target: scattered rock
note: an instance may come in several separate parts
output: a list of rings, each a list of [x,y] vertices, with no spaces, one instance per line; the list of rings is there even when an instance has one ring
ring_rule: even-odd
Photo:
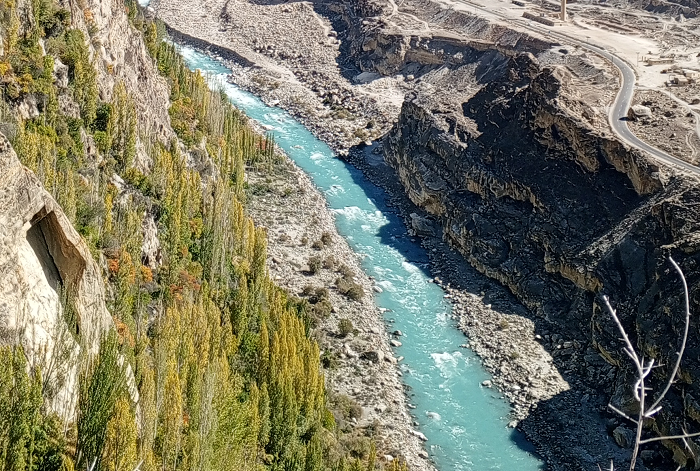
[[[377,363],[383,360],[384,356],[383,352],[376,350],[369,350],[371,351],[367,351],[360,354],[360,358],[364,360],[373,361],[371,362]]]
[[[616,443],[623,448],[631,448],[634,443],[635,437],[635,432],[625,426],[621,425],[613,430],[613,437]]]

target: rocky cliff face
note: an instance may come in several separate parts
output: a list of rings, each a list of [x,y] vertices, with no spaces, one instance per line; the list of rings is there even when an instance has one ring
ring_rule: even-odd
[[[0,343],[22,343],[30,365],[40,369],[50,406],[64,419],[72,419],[75,414],[79,357],[84,353],[96,353],[106,332],[113,327],[112,318],[106,306],[105,283],[102,270],[94,260],[93,255],[60,206],[32,172],[22,165],[6,137],[0,134],[0,312]],[[138,124],[135,166],[146,172],[152,163],[146,152],[146,143],[161,142],[168,145],[175,137],[168,113],[170,88],[147,52],[142,34],[131,26],[123,1],[58,1],[56,7],[70,11],[70,28],[81,30],[88,43],[90,61],[95,69],[100,102],[110,103],[116,84],[122,84],[135,105]],[[68,67],[56,60],[53,77],[61,113],[71,118],[80,118],[80,111],[69,86]],[[154,269],[160,261],[159,244],[152,215],[146,214],[143,222],[145,262]],[[32,2],[20,0],[17,4],[19,34],[29,34],[36,29]],[[93,139],[85,130],[81,130],[86,167],[95,167],[104,161]],[[36,97],[29,93],[15,109],[20,119],[30,119],[39,115]],[[138,394],[129,371],[129,388],[133,400],[137,402]]]
[[[592,127],[571,97],[571,75],[561,67],[543,67],[531,54],[513,57],[497,77],[467,96],[451,99],[430,89],[407,96],[399,120],[385,140],[385,158],[396,170],[411,200],[441,221],[445,236],[476,269],[506,285],[538,318],[541,325],[582,346],[559,358],[560,366],[574,373],[615,403],[629,408],[629,372],[618,337],[597,296],[609,294],[641,352],[668,366],[674,358],[683,324],[682,286],[665,258],[671,254],[685,270],[691,289],[692,310],[698,305],[700,247],[698,205],[700,197],[696,179],[663,171],[644,156]],[[680,432],[678,423],[685,422],[687,429],[700,429],[693,397],[700,395],[695,379],[700,375],[700,340],[694,335],[668,409],[654,425],[657,430]],[[678,463],[694,465],[695,461],[674,444],[666,444],[675,451]],[[667,368],[657,369],[654,380],[661,381]]]
[[[113,89],[117,83],[122,82],[130,96],[134,99],[139,120],[139,128],[141,136],[157,137],[162,143],[168,143],[175,135],[172,130],[168,113],[170,89],[164,78],[160,76],[153,61],[147,52],[142,35],[132,27],[122,1],[108,0],[104,1],[92,0],[81,2],[63,0],[62,7],[70,10],[72,19],[72,27],[79,28],[90,41],[90,49],[93,62],[98,74],[98,84],[100,99],[105,102],[111,102]]]
[[[105,305],[105,295],[101,272],[84,241],[72,226],[55,200],[43,188],[34,174],[21,165],[15,153],[4,136],[0,135],[0,271],[0,340],[4,342],[22,342],[30,364],[40,366],[47,389],[52,390],[52,408],[65,418],[73,415],[77,398],[77,360],[82,348],[96,354],[102,336],[112,327],[112,319]]]
[[[336,20],[335,26],[341,40],[341,49],[360,71],[375,72],[388,76],[399,74],[421,75],[432,69],[445,65],[453,67],[475,62],[471,52],[476,51],[497,50],[506,55],[527,51],[535,53],[548,49],[552,43],[492,23],[480,17],[442,8],[433,2],[425,0],[415,0],[404,6],[420,10],[422,20],[413,15],[392,11],[389,3],[375,0],[356,0],[339,2],[329,2],[323,5],[334,14],[328,15]],[[443,25],[446,29],[438,28],[432,25]]]

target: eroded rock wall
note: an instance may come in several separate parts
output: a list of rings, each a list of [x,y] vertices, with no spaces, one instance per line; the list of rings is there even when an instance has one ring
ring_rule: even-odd
[[[112,318],[106,307],[104,278],[88,247],[73,227],[57,202],[42,186],[39,179],[21,164],[7,139],[0,134],[0,292],[0,343],[23,344],[30,365],[40,367],[50,407],[69,423],[74,417],[77,398],[78,364],[83,353],[97,353],[101,339],[112,326]],[[123,2],[113,0],[77,2],[58,1],[59,6],[71,12],[71,28],[81,29],[87,41],[92,63],[95,68],[100,102],[110,103],[116,84],[122,84],[135,105],[138,122],[135,166],[146,173],[151,165],[145,143],[161,142],[168,145],[175,137],[168,114],[170,89],[147,50],[143,35],[132,27]],[[58,61],[53,71],[62,113],[76,118],[80,112],[68,84],[68,68]],[[156,267],[160,262],[160,250],[152,215],[146,214],[144,220],[144,256],[149,266]],[[34,29],[31,1],[21,0],[17,3],[20,33]],[[98,165],[103,160],[92,138],[83,131],[86,160],[92,165]],[[38,115],[33,96],[29,95],[17,108],[19,118],[28,119]],[[138,403],[138,394],[128,367],[127,378],[132,400]]]
[[[97,72],[98,87],[100,101],[111,102],[115,86],[119,83],[123,84],[129,96],[134,100],[138,119],[137,153],[135,165],[145,173],[152,164],[145,150],[144,143],[156,139],[167,146],[176,137],[170,125],[169,110],[170,88],[165,79],[159,74],[155,63],[148,53],[142,34],[134,29],[129,21],[128,13],[123,2],[116,0],[88,0],[84,2],[76,2],[68,0],[59,0],[60,5],[71,12],[71,27],[80,29],[88,40],[93,64]]]
[[[506,55],[527,51],[534,53],[540,52],[550,47],[552,43],[490,22],[481,17],[443,8],[434,2],[423,0],[414,0],[402,3],[401,8],[420,10],[420,17],[392,10],[390,2],[378,0],[346,0],[341,2],[322,2],[323,7],[328,10],[341,40],[341,49],[349,60],[361,71],[379,73],[388,77],[399,73],[421,75],[432,69],[446,65],[453,66],[471,63],[470,51],[497,50]]]
[[[640,351],[666,365],[673,363],[683,325],[682,285],[666,259],[671,254],[684,268],[691,290],[692,310],[697,309],[700,280],[700,214],[696,209],[700,199],[697,179],[663,170],[642,154],[593,129],[570,104],[567,72],[560,67],[542,67],[533,56],[525,54],[510,59],[506,70],[467,99],[448,106],[429,91],[407,96],[399,120],[385,140],[385,158],[396,170],[411,200],[441,221],[445,236],[475,268],[507,286],[544,323],[564,337],[581,345],[559,358],[561,368],[573,371],[615,403],[630,408],[629,370],[617,334],[597,296],[609,294]],[[684,361],[682,378],[674,388],[668,406],[655,426],[666,431],[680,432],[681,421],[694,430],[700,427],[686,399],[700,396],[696,380],[700,375],[700,339],[694,334]],[[661,381],[667,368],[655,370],[655,379]],[[700,323],[693,321],[692,332],[696,332]],[[602,357],[608,362],[601,367],[597,360]]]
[[[52,408],[66,419],[73,415],[77,398],[77,365],[81,347],[96,354],[101,339],[112,325],[111,317],[106,308],[103,282],[101,273],[86,244],[72,226],[58,204],[43,188],[35,175],[21,164],[6,138],[0,134],[0,340],[4,343],[22,343],[31,365],[40,366],[47,390],[52,392]]]

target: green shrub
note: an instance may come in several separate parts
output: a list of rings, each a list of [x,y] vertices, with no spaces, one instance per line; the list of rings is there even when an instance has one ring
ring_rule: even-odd
[[[342,419],[348,420],[354,418],[359,420],[362,416],[362,407],[352,398],[343,394],[339,394],[331,397],[331,407]]]
[[[323,287],[317,287],[314,292],[314,301],[312,302],[318,302],[329,299],[329,292],[327,288]]]
[[[138,189],[142,193],[147,196],[154,196],[154,190],[152,182],[149,176],[145,175],[137,169],[132,167],[127,169],[123,176],[125,181],[133,186]]]
[[[346,278],[338,278],[335,283],[339,293],[344,295],[350,299],[357,301],[363,298],[365,293],[361,285],[353,281]]]
[[[312,274],[316,274],[321,271],[322,264],[322,260],[320,256],[314,255],[316,256],[311,256],[308,261],[309,269]]]
[[[334,369],[338,367],[339,363],[335,353],[327,350],[321,355],[321,362],[322,366],[326,369]]]
[[[352,323],[349,319],[345,318],[341,318],[339,322],[339,334],[341,337],[345,337],[350,334],[354,332],[354,327]]]
[[[326,299],[324,299],[312,305],[312,314],[314,318],[318,320],[325,319],[329,317],[332,311],[333,307],[330,301]]]

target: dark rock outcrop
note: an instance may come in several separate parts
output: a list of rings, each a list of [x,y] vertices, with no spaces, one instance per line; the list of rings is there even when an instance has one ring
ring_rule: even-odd
[[[535,53],[548,49],[553,43],[490,22],[483,18],[457,11],[447,12],[433,4],[425,1],[426,14],[433,14],[438,23],[449,26],[450,31],[438,29],[407,30],[390,24],[391,13],[387,2],[378,2],[374,0],[346,0],[339,2],[335,0],[321,3],[318,7],[324,11],[328,11],[341,40],[341,51],[346,60],[363,72],[376,72],[386,76],[404,73],[418,76],[428,71],[445,65],[456,66],[475,62],[474,53],[489,51],[498,51],[506,56],[527,51]]]
[[[582,344],[580,361],[571,361],[565,365],[614,403],[629,407],[630,374],[615,327],[601,307],[599,294],[609,295],[640,352],[666,366],[673,363],[683,325],[683,287],[666,259],[671,254],[682,266],[688,278],[693,312],[700,302],[700,211],[700,189],[694,177],[663,173],[648,157],[597,131],[567,106],[568,75],[563,69],[542,67],[530,54],[511,58],[505,71],[465,101],[448,108],[424,92],[407,96],[399,120],[385,140],[385,159],[396,170],[411,200],[440,221],[446,237],[476,269],[507,286],[548,329]],[[655,430],[678,433],[683,422],[689,430],[700,430],[700,418],[687,403],[687,396],[700,396],[700,338],[692,334],[680,377],[670,394],[667,406],[654,423]],[[668,442],[679,464],[695,465],[690,453]],[[655,384],[660,384],[668,370],[662,366],[653,373]],[[617,368],[614,377],[605,373],[610,366]],[[700,323],[694,320],[690,332],[697,332]]]

